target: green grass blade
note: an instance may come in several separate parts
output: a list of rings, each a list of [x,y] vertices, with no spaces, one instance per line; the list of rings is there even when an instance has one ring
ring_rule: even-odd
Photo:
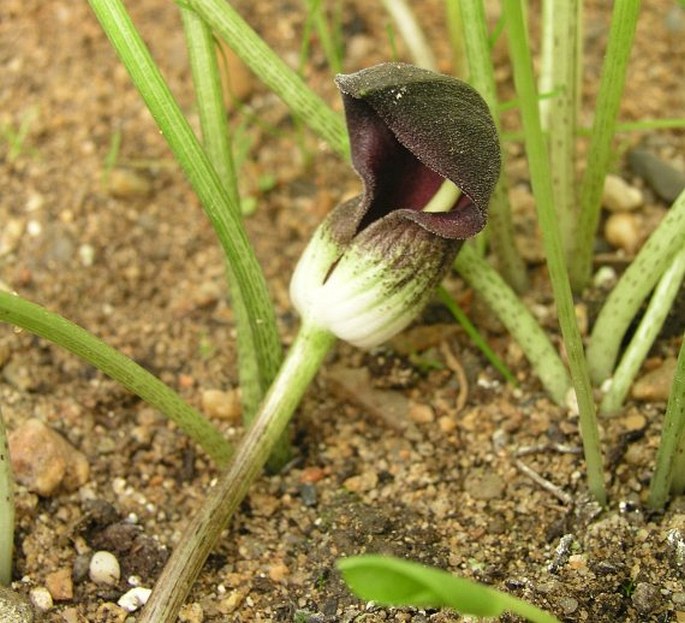
[[[337,566],[349,588],[361,599],[385,605],[424,608],[445,607],[454,609],[463,614],[481,617],[493,617],[501,615],[508,611],[519,615],[535,623],[560,623],[556,617],[522,600],[482,584],[450,574],[441,570],[394,557],[374,555],[363,555],[338,560]]]
[[[507,24],[509,48],[514,70],[515,85],[521,99],[521,114],[526,138],[525,142],[539,222],[543,235],[543,241],[550,278],[580,415],[580,424],[588,475],[588,486],[593,495],[601,504],[605,504],[606,494],[603,472],[603,461],[589,375],[580,334],[577,324],[568,273],[566,267],[561,234],[557,223],[549,160],[544,137],[540,125],[538,101],[533,74],[532,62],[526,36],[520,0],[504,0],[503,6]]]
[[[685,246],[685,190],[679,196],[655,231],[650,236],[613,289],[600,311],[591,334],[587,352],[588,362],[593,382],[598,385],[611,376],[624,335],[642,303],[651,291],[677,252]]]
[[[250,311],[247,324],[239,329],[251,332],[251,339],[260,361],[259,374],[275,369],[280,361],[280,352],[273,308],[269,298],[263,274],[248,239],[240,217],[239,207],[234,204],[168,88],[139,35],[133,25],[120,0],[90,0],[90,4],[153,116],[201,202],[211,222],[230,265],[233,291],[240,290],[238,297]],[[266,379],[261,386],[269,385]]]
[[[466,332],[472,342],[483,354],[495,369],[503,376],[506,381],[514,386],[518,385],[517,381],[512,373],[505,364],[490,347],[462,309],[443,287],[439,287],[437,293],[438,297]]]
[[[293,113],[328,143],[335,152],[346,157],[349,157],[349,144],[342,116],[332,111],[321,98],[311,91],[294,70],[289,67],[250,27],[230,5],[222,0],[189,0],[189,4],[211,28],[215,33],[221,37],[267,86],[283,100]]]
[[[495,81],[487,30],[486,18],[482,1],[460,0],[459,5],[462,16],[463,31],[462,35],[468,61],[470,82],[481,94],[489,106],[500,134],[501,128],[499,120]],[[518,292],[524,292],[528,287],[528,279],[524,262],[517,248],[514,240],[511,210],[508,198],[505,176],[502,174],[489,205],[489,225],[490,245],[497,259],[498,269],[508,283]]]
[[[231,447],[218,430],[198,412],[191,407],[173,390],[140,366],[81,327],[42,307],[10,293],[0,291],[0,321],[15,325],[52,342],[77,356],[92,365],[158,410],[174,422],[206,451],[210,457],[220,465],[225,465],[232,454]]]
[[[192,10],[181,9],[204,146],[208,157],[212,164],[230,199],[227,208],[234,211],[233,218],[241,219],[240,198],[235,169],[214,39],[210,30]],[[264,395],[276,375],[282,359],[281,345],[274,325],[266,337],[272,340],[266,352],[260,350],[250,329],[250,310],[246,303],[230,262],[227,262],[228,285],[236,324],[239,380],[244,421],[247,425],[251,422]],[[272,467],[283,466],[290,456],[288,439],[285,435],[273,459]]]
[[[685,246],[675,257],[670,265],[663,274],[653,293],[648,307],[619,364],[616,369],[612,378],[610,387],[603,399],[601,406],[601,411],[606,414],[613,413],[619,410],[641,365],[655,341],[678,293],[685,274]]]
[[[409,50],[411,56],[417,65],[435,71],[437,70],[437,61],[425,35],[418,23],[411,7],[406,0],[381,0],[386,11],[392,18],[395,23],[397,30],[401,35]]]
[[[656,468],[651,481],[648,506],[653,509],[661,509],[665,504],[671,488],[675,494],[681,494],[685,488],[685,462],[683,458],[685,451],[683,447],[685,427],[685,336],[684,334],[677,362],[675,377],[669,398],[665,416],[661,440],[656,459]]]
[[[575,192],[576,185],[575,174],[575,143],[577,119],[577,102],[578,71],[576,50],[579,27],[578,19],[579,15],[578,0],[567,0],[563,2],[554,2],[550,0],[551,10],[551,23],[545,21],[543,28],[551,30],[552,48],[551,81],[545,91],[555,92],[555,97],[540,103],[549,106],[549,121],[548,119],[550,165],[556,212],[566,258],[570,262],[573,249],[576,220],[577,198]]]
[[[230,198],[227,208],[233,211],[233,218],[241,219],[239,192],[230,141],[230,135],[221,84],[214,39],[210,30],[193,11],[181,9],[188,47],[203,140],[206,152]],[[281,359],[281,345],[275,330],[270,332],[269,356],[265,357],[259,349],[249,328],[250,311],[243,298],[241,290],[229,262],[228,267],[229,285],[236,323],[240,382],[244,421],[250,422],[264,394],[277,372]]]
[[[463,34],[464,26],[459,0],[445,0],[445,10],[446,14],[448,35],[451,49],[453,71],[454,75],[463,80],[468,80],[468,65]]]
[[[469,244],[463,246],[455,261],[455,268],[465,280],[486,302],[519,345],[548,393],[557,404],[564,405],[571,386],[567,371],[559,355],[554,348],[547,335],[526,307],[495,269],[490,266]]]
[[[12,472],[6,430],[1,410],[0,411],[0,585],[8,586],[12,579],[12,574],[15,510]]]
[[[585,173],[582,180],[580,198],[580,210],[574,250],[573,261],[570,267],[571,280],[575,291],[580,291],[587,283],[591,273],[595,234],[599,220],[603,187],[611,156],[611,144],[615,133],[617,120],[633,38],[635,33],[640,4],[640,0],[615,0],[613,7],[612,19],[594,116],[590,145]]]

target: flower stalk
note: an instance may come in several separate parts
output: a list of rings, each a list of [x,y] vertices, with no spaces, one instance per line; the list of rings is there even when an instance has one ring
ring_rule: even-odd
[[[213,547],[254,480],[260,472],[285,429],[300,400],[335,340],[333,335],[317,327],[303,324],[251,427],[239,447],[229,466],[209,493],[201,509],[191,521],[158,580],[140,619],[140,623],[161,623],[173,621]]]

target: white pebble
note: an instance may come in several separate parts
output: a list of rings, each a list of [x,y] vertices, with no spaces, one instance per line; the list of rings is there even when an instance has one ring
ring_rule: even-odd
[[[116,557],[111,553],[107,551],[98,551],[92,556],[89,567],[89,575],[91,580],[95,583],[113,585],[117,584],[120,578],[120,566]]]
[[[53,606],[53,600],[52,596],[46,587],[36,587],[30,590],[29,596],[30,600],[34,607],[42,612],[48,612]]]
[[[605,179],[602,200],[602,205],[611,212],[626,211],[634,210],[643,205],[644,201],[643,195],[640,189],[633,187],[620,177],[616,175],[608,174]]]
[[[151,589],[143,587],[136,587],[131,589],[121,596],[117,603],[121,607],[130,612],[134,612],[146,604],[151,593]]]

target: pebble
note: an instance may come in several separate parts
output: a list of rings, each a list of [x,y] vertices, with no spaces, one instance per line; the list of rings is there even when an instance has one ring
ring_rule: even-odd
[[[634,607],[642,614],[647,614],[657,609],[661,605],[662,599],[661,593],[658,587],[646,582],[638,582],[631,597]]]
[[[208,417],[221,420],[237,423],[240,421],[242,411],[239,390],[235,389],[227,391],[215,389],[207,389],[202,392],[201,398],[203,411]]]
[[[431,406],[426,404],[411,401],[409,408],[409,416],[414,422],[422,424],[434,422],[435,418],[435,414]]]
[[[268,575],[271,580],[275,582],[282,582],[289,575],[290,571],[287,565],[283,563],[277,563],[269,567]]]
[[[28,368],[20,363],[11,359],[2,369],[2,376],[9,384],[18,389],[25,392],[34,390],[37,386],[37,382],[31,374]]]
[[[563,611],[565,615],[570,615],[575,612],[578,608],[579,604],[575,598],[569,597],[560,597],[559,600],[559,604]]]
[[[8,588],[0,585],[0,620],[4,623],[33,623],[34,619],[33,611],[30,605],[22,596]]]
[[[44,587],[41,586],[30,589],[29,596],[31,602],[36,609],[42,612],[46,612],[53,608],[53,599],[48,589]]]
[[[349,491],[355,493],[360,493],[370,491],[376,488],[378,481],[378,474],[374,471],[367,471],[361,474],[347,478],[342,485]]]
[[[634,384],[632,388],[631,394],[634,399],[644,401],[666,401],[668,399],[674,379],[677,362],[676,357],[669,357],[664,360],[660,367],[650,371],[638,379]]]
[[[116,604],[111,602],[103,602],[98,608],[95,614],[94,621],[102,621],[108,623],[123,623],[126,621],[128,614],[125,610]]]
[[[65,601],[73,599],[73,582],[70,568],[62,568],[47,575],[45,579],[46,587],[55,601]]]
[[[659,197],[669,204],[673,202],[685,187],[685,173],[677,169],[645,149],[633,149],[628,156],[629,164],[633,171],[644,179]]]
[[[0,257],[10,254],[16,250],[23,236],[25,228],[25,220],[17,218],[9,218],[3,225],[2,231],[0,233]]]
[[[623,425],[627,431],[634,432],[643,430],[647,424],[647,420],[645,416],[640,413],[636,412],[632,412],[623,418],[622,421]]]
[[[120,578],[120,567],[118,559],[111,553],[107,551],[99,551],[94,553],[91,559],[89,567],[89,575],[91,580],[98,584],[116,585]]]
[[[621,249],[631,256],[639,248],[641,241],[640,228],[638,220],[633,213],[625,212],[617,212],[610,215],[605,224],[604,229],[604,236],[607,242],[616,248]]]
[[[153,589],[138,586],[129,590],[121,596],[117,602],[117,604],[129,612],[134,612],[146,604]]]
[[[30,490],[42,496],[51,496],[60,486],[69,491],[75,491],[89,480],[89,467],[87,459],[58,433],[38,419],[29,419],[8,436],[12,466],[16,479]],[[36,448],[40,448],[40,452],[36,452]]]
[[[464,490],[475,499],[484,500],[496,499],[501,497],[505,488],[505,484],[501,477],[496,473],[479,469],[475,469],[469,473],[464,482]]]
[[[124,168],[114,168],[109,173],[107,183],[108,192],[113,196],[118,198],[125,199],[148,196],[151,191],[151,185],[149,180],[138,172]]]
[[[196,602],[184,605],[180,610],[178,616],[178,620],[182,623],[203,623],[204,619],[204,612],[202,606]]]
[[[602,205],[611,212],[629,211],[634,210],[640,207],[644,204],[644,198],[641,190],[632,186],[619,176],[612,174],[608,174],[605,179],[602,200]]]

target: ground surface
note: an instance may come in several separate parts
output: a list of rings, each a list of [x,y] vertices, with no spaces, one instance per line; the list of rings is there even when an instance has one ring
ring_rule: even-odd
[[[587,496],[576,418],[549,402],[516,346],[455,278],[451,285],[520,381],[520,389],[507,388],[439,305],[432,305],[405,341],[368,355],[339,344],[306,396],[292,429],[298,459],[281,475],[263,478],[255,485],[208,562],[183,614],[183,621],[441,621],[462,620],[451,613],[386,610],[363,605],[349,595],[333,566],[338,557],[367,551],[391,553],[432,564],[497,586],[551,610],[564,621],[685,621],[684,549],[685,505],[676,499],[664,515],[650,516],[643,507],[665,402],[630,402],[618,417],[602,422],[611,504],[603,512]],[[0,238],[0,281],[25,296],[73,319],[147,367],[208,413],[232,440],[241,437],[240,425],[220,414],[210,389],[234,394],[236,382],[233,317],[226,300],[222,261],[212,230],[85,2],[4,0],[0,13]],[[0,404],[10,431],[32,417],[44,421],[86,456],[90,472],[82,487],[41,496],[18,487],[16,590],[39,597],[47,585],[55,599],[42,618],[48,622],[124,621],[128,615],[115,603],[134,581],[149,587],[216,474],[208,459],[160,415],[75,358],[29,335],[0,326]],[[287,345],[298,326],[287,299],[288,276],[310,232],[335,202],[359,189],[355,176],[318,141],[294,128],[281,104],[247,75],[235,87],[260,124],[232,115],[248,157],[240,164],[243,193],[257,199],[257,210],[246,222],[278,308],[279,328]],[[625,121],[683,116],[683,14],[674,2],[645,3],[621,116]],[[131,2],[133,15],[185,110],[196,122],[177,7],[169,1]],[[350,71],[390,57],[384,17],[376,2],[342,2],[346,48],[344,69]],[[301,3],[236,2],[247,18],[289,61],[296,62],[303,22]],[[607,14],[590,8],[587,19],[587,98],[592,101],[607,31]],[[618,154],[642,140],[655,153],[683,170],[683,135],[667,132],[622,135]],[[97,585],[88,578],[88,559],[99,548],[116,553],[123,575],[116,586]],[[450,66],[440,2],[429,1],[421,18],[446,72]],[[340,107],[319,45],[315,41],[306,78],[325,99]],[[535,287],[528,299],[553,334],[556,330],[543,270],[531,261]],[[648,224],[666,208],[647,188],[639,222]],[[656,370],[677,345],[665,337],[653,351],[649,366]],[[119,136],[122,141],[116,167],[105,184],[106,157]],[[511,186],[525,189],[527,172],[514,158]],[[644,186],[618,157],[615,170],[632,184]],[[510,95],[510,70],[503,64],[498,73],[503,92]],[[526,466],[557,488],[547,490],[524,473]],[[10,138],[25,124],[27,135],[14,152]],[[615,250],[605,245],[605,256],[624,264]]]

